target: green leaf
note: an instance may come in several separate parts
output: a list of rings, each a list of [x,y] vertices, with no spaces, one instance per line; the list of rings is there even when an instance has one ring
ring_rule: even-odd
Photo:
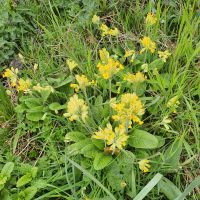
[[[31,182],[32,178],[32,177],[31,173],[28,173],[26,174],[19,179],[16,184],[17,187],[20,187],[30,182]]]
[[[14,168],[14,163],[13,162],[9,162],[5,164],[1,172],[2,175],[8,177],[6,178],[10,178],[12,172]]]
[[[36,167],[32,167],[30,172],[33,179],[34,178],[35,178],[37,174],[38,168]]]
[[[42,103],[41,99],[37,98],[29,98],[25,100],[25,105],[29,108],[38,107],[36,106],[41,106],[42,104]]]
[[[78,142],[82,140],[86,139],[86,135],[84,133],[76,131],[72,131],[74,132],[68,132],[65,136],[64,142],[65,140],[66,144],[68,142],[73,142],[71,141],[75,142]]]
[[[163,67],[164,63],[161,59],[157,59],[155,60],[149,64],[148,69],[151,70],[156,69],[154,68],[161,69]]]
[[[108,155],[110,156],[103,154],[105,153],[99,152],[101,153],[96,154],[93,164],[95,170],[101,170],[107,166],[111,163],[113,159],[112,156]]]
[[[15,111],[18,113],[23,113],[26,109],[27,111],[27,107],[23,104],[19,104],[21,105],[17,105],[15,108]]]
[[[53,111],[56,111],[66,108],[66,105],[61,105],[57,102],[53,102],[55,103],[51,103],[49,106],[49,109]]]
[[[35,180],[33,183],[32,181],[32,186],[34,186],[39,189],[41,189],[47,187],[48,184],[46,180],[40,179]]]
[[[92,138],[92,142],[98,149],[103,150],[104,150],[105,144],[106,143],[102,140],[100,140]]]
[[[29,187],[19,193],[19,198],[17,199],[22,200],[29,200],[33,199],[33,198],[37,192],[37,188],[34,186],[30,186],[32,187]]]
[[[177,167],[179,164],[180,157],[182,150],[183,139],[182,137],[180,138],[175,139],[175,140],[167,149],[164,154],[165,163],[166,165],[170,165],[173,168]]]
[[[133,147],[137,148],[150,149],[157,148],[158,146],[158,139],[153,135],[147,132],[142,130],[137,129],[132,133],[131,134],[128,140],[128,144]]]
[[[38,122],[36,121],[42,120],[42,119],[44,115],[44,113],[40,112],[33,112],[31,113],[27,113],[26,116],[28,120]]]
[[[78,142],[68,146],[67,148],[69,152],[69,154],[74,155],[78,154],[79,152],[80,154],[81,149],[87,145],[87,144],[91,143],[91,139],[87,138],[87,139],[82,140]]]
[[[89,144],[87,145],[81,149],[81,154],[82,154],[86,157],[91,158],[95,157],[96,154],[100,152],[99,151],[95,145],[93,144]]]
[[[158,148],[162,147],[165,143],[165,139],[163,137],[159,136],[155,136],[158,140],[158,144],[157,148]]]
[[[164,177],[163,177],[161,181],[158,183],[158,187],[160,190],[160,192],[164,194],[169,200],[173,200],[181,194],[181,191],[168,179]]]
[[[45,102],[48,98],[52,92],[51,90],[44,90],[40,93],[43,100]]]

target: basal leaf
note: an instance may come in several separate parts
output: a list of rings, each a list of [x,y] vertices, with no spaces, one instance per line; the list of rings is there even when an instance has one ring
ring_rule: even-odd
[[[133,147],[137,148],[150,149],[157,148],[158,146],[158,139],[153,135],[143,130],[136,129],[130,136],[128,140],[128,144]]]
[[[101,170],[107,166],[111,163],[113,159],[111,155],[105,155],[105,154],[101,152],[97,154],[96,154],[93,164],[95,170]]]

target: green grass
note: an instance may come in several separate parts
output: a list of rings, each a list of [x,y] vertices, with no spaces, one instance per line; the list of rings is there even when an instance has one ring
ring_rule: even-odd
[[[25,62],[21,72],[24,77],[32,79],[34,83],[51,83],[54,87],[58,79],[66,78],[69,74],[66,63],[67,57],[75,60],[79,66],[78,70],[80,74],[85,74],[91,80],[96,79],[98,58],[98,50],[104,47],[110,52],[117,53],[121,48],[125,49],[135,47],[138,51],[140,38],[146,34],[155,41],[158,48],[163,50],[168,49],[172,54],[160,71],[158,76],[154,76],[152,72],[148,73],[148,81],[149,86],[143,98],[146,106],[143,129],[154,135],[161,136],[165,139],[165,144],[160,148],[146,151],[134,150],[136,157],[129,167],[131,180],[128,184],[129,189],[114,190],[115,181],[108,181],[108,174],[112,174],[112,164],[100,171],[93,170],[92,161],[84,160],[82,155],[71,155],[65,149],[64,136],[71,131],[97,131],[100,123],[95,117],[89,123],[89,128],[81,125],[72,123],[64,119],[61,112],[59,116],[52,112],[47,115],[46,120],[38,122],[29,122],[23,114],[14,112],[15,102],[6,95],[3,88],[0,88],[0,123],[0,134],[4,135],[0,150],[0,169],[7,161],[12,161],[16,164],[11,178],[4,190],[0,192],[0,197],[4,199],[4,193],[17,194],[29,186],[38,186],[37,191],[33,199],[39,200],[52,199],[90,199],[94,200],[101,199],[142,199],[143,194],[147,194],[144,199],[167,199],[166,194],[162,193],[160,178],[155,174],[160,174],[171,181],[170,186],[173,190],[173,194],[180,200],[187,195],[186,199],[199,199],[199,179],[190,184],[199,175],[200,135],[199,121],[200,115],[199,101],[200,97],[200,77],[199,64],[200,46],[199,25],[200,21],[198,3],[197,1],[156,1],[158,3],[137,1],[96,0],[93,4],[89,1],[43,1],[41,2],[28,0],[18,4],[17,14],[24,9],[28,14],[22,17],[33,27],[33,33],[22,34],[18,46],[18,51],[24,56]],[[122,34],[118,39],[109,38],[101,38],[97,27],[92,24],[91,20],[94,13],[98,15],[109,24],[119,29]],[[55,96],[51,95],[43,104],[45,112],[49,112],[48,107],[50,103],[57,102],[64,105],[73,94],[68,84],[58,88]],[[16,189],[16,181],[25,174],[22,162],[38,168],[37,178],[33,178],[27,185]],[[177,148],[170,147],[177,158],[171,157],[172,162],[178,158],[178,166],[173,169],[165,165],[163,160],[171,145],[178,146],[174,141],[182,141],[181,153],[180,157]],[[91,105],[93,105],[97,95],[101,95],[105,101],[109,98],[106,86],[100,90],[89,90],[87,94]],[[159,22],[153,29],[145,27],[144,20],[149,11],[154,11]],[[144,174],[139,169],[137,163],[144,155],[152,161],[149,173]],[[172,115],[166,107],[167,101],[177,95],[181,104],[177,107],[177,113]],[[169,116],[173,120],[170,124],[170,130],[166,130],[161,124],[164,116]],[[144,57],[149,64],[156,58],[148,55]],[[35,62],[40,66],[33,74],[33,66]],[[128,160],[130,155],[124,154]],[[178,189],[180,197],[176,196]],[[29,4],[31,9],[26,10]],[[1,82],[6,83],[4,78]],[[8,141],[9,147],[5,145]]]

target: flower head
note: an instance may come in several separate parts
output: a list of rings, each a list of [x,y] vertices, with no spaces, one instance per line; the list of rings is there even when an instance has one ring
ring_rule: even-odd
[[[105,63],[103,64],[107,63],[110,56],[108,50],[107,52],[106,48],[102,48],[104,49],[99,50],[99,55],[102,63]]]
[[[135,52],[134,50],[133,50],[126,50],[125,53],[124,57],[126,58],[131,56],[136,53]]]
[[[107,126],[106,128],[95,133],[92,137],[93,138],[103,140],[105,141],[107,145],[109,145],[111,150],[115,150],[117,147],[120,151],[126,144],[126,140],[127,142],[128,136],[126,135],[126,131],[123,125],[118,125],[120,126],[116,127],[114,131],[113,130],[111,124],[107,124]]]
[[[176,109],[180,103],[178,99],[178,96],[174,96],[174,97],[170,99],[167,103],[167,107],[171,109],[173,113],[176,113]]]
[[[123,94],[119,103],[112,103],[111,106],[116,113],[116,114],[111,117],[116,121],[118,121],[122,124],[125,124],[129,126],[132,124],[132,121],[142,125],[143,123],[140,119],[140,115],[141,117],[144,113],[144,108],[142,103],[138,96],[134,93],[126,93],[128,94]]]
[[[79,99],[77,94],[74,94],[70,99],[67,105],[67,113],[64,113],[64,116],[69,118],[70,121],[79,120],[81,119],[82,120],[85,122],[88,116],[88,107],[85,103],[83,99]]]
[[[147,173],[149,171],[150,165],[149,163],[150,161],[146,159],[142,159],[144,160],[139,161],[139,166],[140,170],[144,172],[145,173]]]
[[[80,88],[80,89],[85,90],[86,88],[87,87],[91,85],[91,84],[85,75],[76,75],[75,77],[77,81]]]
[[[25,80],[21,78],[18,80],[17,90],[19,91],[28,92],[29,89],[31,85],[31,81],[28,79]]]
[[[152,13],[148,13],[146,19],[145,20],[147,25],[151,25],[155,24],[157,20],[156,16]]]
[[[145,72],[148,72],[148,65],[149,64],[145,63],[141,65],[141,69]]]
[[[170,51],[166,50],[165,51],[161,52],[163,51],[158,51],[159,58],[160,58],[164,61],[162,62],[166,62],[166,59],[172,54],[168,52]]]
[[[94,15],[92,19],[92,23],[95,24],[99,24],[100,20],[100,17],[96,15]]]
[[[107,35],[116,36],[120,35],[119,34],[119,30],[117,28],[111,29],[105,24],[101,24],[100,29],[102,31],[102,35],[103,37]]]
[[[119,31],[116,27],[113,29],[109,29],[109,30],[108,34],[112,36],[118,36],[120,32]]]
[[[15,68],[11,67],[10,69],[6,69],[2,76],[4,77],[2,78],[9,78],[11,82],[11,86],[15,87],[17,83],[17,78],[18,68]]]
[[[107,63],[106,64],[100,63],[98,63],[97,67],[99,71],[99,72],[104,79],[108,79],[110,78],[124,68],[122,64],[118,61],[113,59],[114,58],[109,58]]]
[[[147,78],[146,77],[143,73],[139,72],[138,72],[135,74],[128,73],[128,74],[124,76],[124,80],[125,80],[131,83],[140,83],[144,82]]]
[[[71,59],[67,59],[67,61],[66,62],[71,72],[72,71],[74,71],[72,70],[78,66],[78,65],[75,61]]]
[[[140,51],[141,53],[146,50],[148,50],[152,53],[154,53],[156,48],[156,46],[155,42],[153,42],[150,38],[145,36],[146,37],[143,37],[140,41],[142,45],[144,48]]]

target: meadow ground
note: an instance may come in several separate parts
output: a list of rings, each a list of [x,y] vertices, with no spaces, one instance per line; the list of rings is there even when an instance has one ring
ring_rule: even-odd
[[[0,64],[0,175],[0,200],[44,200],[48,199],[87,200],[121,200],[125,199],[144,200],[178,200],[189,199],[196,200],[200,198],[200,128],[199,124],[200,114],[199,102],[200,98],[200,26],[200,3],[196,0],[177,1],[173,0],[160,1],[102,0],[45,0],[41,1],[33,0],[16,1],[12,0],[2,0],[0,8],[1,17],[0,22]]]

